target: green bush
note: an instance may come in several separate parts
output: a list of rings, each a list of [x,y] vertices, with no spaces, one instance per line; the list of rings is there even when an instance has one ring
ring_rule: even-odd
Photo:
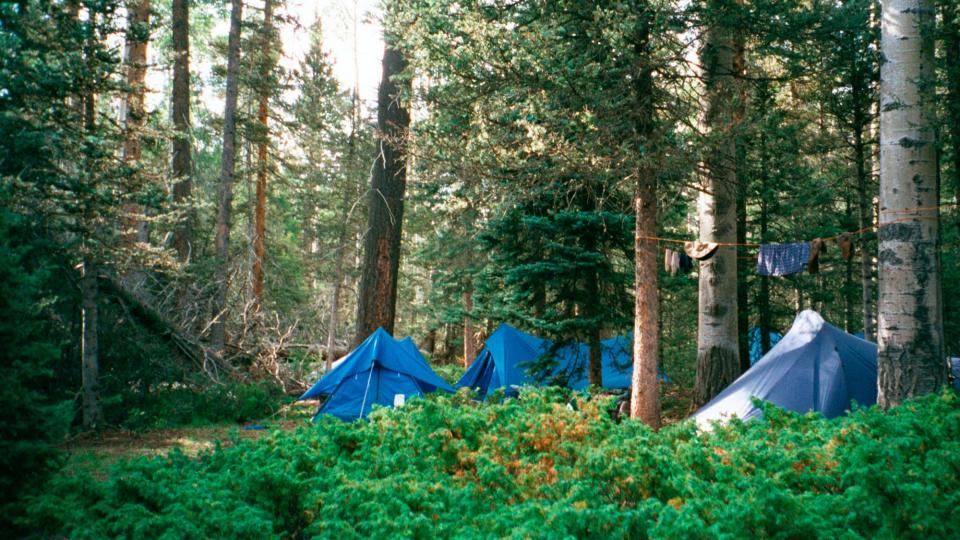
[[[700,433],[689,421],[654,432],[638,422],[612,423],[603,412],[607,404],[600,400],[567,407],[570,392],[532,391],[499,404],[479,404],[463,393],[412,400],[399,410],[376,409],[367,422],[345,423],[330,417],[291,433],[275,432],[257,441],[243,441],[190,458],[178,453],[118,465],[105,483],[82,477],[58,476],[44,495],[34,498],[24,525],[41,535],[65,534],[72,537],[312,537],[367,538],[429,537],[588,538],[885,538],[958,537],[960,525],[954,518],[960,499],[960,399],[952,391],[918,398],[890,411],[859,410],[847,417],[829,421],[813,415],[800,416],[767,407],[764,419]]]
[[[206,424],[224,422],[245,422],[274,414],[283,401],[281,388],[268,383],[229,383],[218,386],[207,381],[202,384],[163,383],[147,390],[132,389],[115,398],[105,400],[104,406],[107,418],[115,419],[117,423],[129,429],[139,429]]]

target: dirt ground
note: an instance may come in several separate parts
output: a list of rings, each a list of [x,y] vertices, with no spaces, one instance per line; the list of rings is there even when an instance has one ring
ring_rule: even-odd
[[[84,471],[102,480],[108,476],[111,466],[119,460],[147,456],[163,455],[176,448],[188,455],[196,455],[201,451],[214,448],[218,442],[223,446],[232,445],[234,440],[255,440],[275,430],[291,430],[307,425],[316,407],[315,403],[296,403],[283,409],[273,417],[243,424],[222,424],[193,427],[159,428],[137,432],[125,430],[107,430],[95,433],[85,433],[65,441],[59,446],[68,456],[65,471]]]

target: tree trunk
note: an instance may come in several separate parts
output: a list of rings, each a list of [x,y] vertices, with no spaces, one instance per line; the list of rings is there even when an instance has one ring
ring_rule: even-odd
[[[466,369],[476,357],[476,343],[474,337],[474,326],[472,316],[473,305],[472,296],[472,290],[469,288],[462,293],[463,307],[465,312],[464,321],[463,347],[464,355],[463,365]]]
[[[947,113],[945,129],[949,134],[952,144],[952,155],[954,196],[958,216],[960,216],[960,16],[955,2],[945,1],[941,4],[943,18],[944,56],[947,75]],[[960,218],[955,225],[960,231]]]
[[[364,246],[364,259],[358,301],[357,330],[354,342],[359,343],[380,326],[392,333],[394,327],[402,228],[404,195],[406,184],[406,138],[411,118],[402,101],[403,89],[394,78],[406,68],[406,62],[399,50],[392,45],[392,41],[388,35],[383,60],[383,72],[378,94],[378,140],[376,158],[372,169],[368,225]]]
[[[854,299],[852,295],[854,291],[853,280],[853,267],[852,257],[844,261],[844,278],[843,287],[844,313],[844,331],[848,333],[854,333],[853,322],[853,313]],[[852,222],[853,206],[848,194],[844,198],[844,227],[849,229]]]
[[[126,95],[124,110],[124,129],[123,158],[125,163],[135,167],[139,165],[142,157],[141,135],[145,118],[145,82],[147,67],[147,48],[149,37],[150,0],[133,0],[127,3],[128,9],[125,53],[126,77],[130,90]],[[123,204],[124,224],[123,238],[125,244],[130,246],[137,242],[148,242],[147,224],[142,217],[144,210],[142,206],[132,201],[128,201]],[[134,186],[132,195],[136,195],[138,190]]]
[[[83,428],[90,430],[99,427],[100,419],[98,364],[98,290],[96,265],[92,261],[92,257],[84,257],[81,282],[82,296],[82,407]]]
[[[238,92],[238,75],[240,51],[240,31],[242,12],[242,0],[232,0],[232,4],[228,42],[228,58],[221,167],[218,191],[218,210],[216,232],[216,268],[215,272],[216,290],[214,301],[214,321],[211,326],[211,346],[213,354],[221,361],[224,357],[226,337],[227,302],[229,281],[229,241],[236,155],[236,115]]]
[[[659,334],[657,326],[659,317],[657,246],[657,221],[656,172],[651,151],[654,133],[653,77],[651,68],[648,64],[652,18],[650,12],[642,11],[639,15],[644,18],[644,23],[638,31],[634,45],[634,52],[638,60],[634,91],[633,123],[636,134],[636,144],[642,151],[638,153],[639,164],[635,172],[634,210],[636,214],[635,225],[635,304],[632,383],[631,390],[630,417],[639,419],[656,430],[660,427],[660,411],[657,375]]]
[[[173,232],[173,246],[177,253],[179,261],[184,263],[190,260],[192,248],[192,229],[194,219],[191,200],[192,182],[192,164],[190,131],[190,80],[189,57],[189,0],[172,0],[171,38],[174,55],[172,91],[172,118],[175,132],[172,144],[171,174],[174,180],[173,191],[173,201],[178,210],[184,213],[176,222]]]
[[[863,139],[863,131],[866,125],[866,120],[861,118],[862,114],[858,107],[854,114],[854,158],[857,176],[858,214],[858,225],[861,230],[868,228],[872,223],[872,197],[869,191],[869,172],[867,166],[867,154],[866,145]],[[871,256],[868,243],[868,236],[865,231],[859,235],[859,249],[861,257],[860,274],[862,294],[863,325],[865,339],[869,340],[874,339],[875,331]]]
[[[722,24],[713,24],[709,30],[701,54],[701,63],[705,68],[707,102],[704,111],[703,129],[709,138],[709,154],[703,165],[704,175],[698,208],[701,242],[736,243],[736,198],[735,141],[730,132],[723,132],[732,124],[736,99],[733,74],[734,45],[730,29]],[[700,263],[697,374],[693,400],[700,405],[705,404],[735,379],[739,372],[739,360],[736,249],[722,245],[713,257]]]
[[[884,61],[881,66],[879,271],[878,364],[878,403],[883,407],[895,406],[910,397],[936,391],[946,382],[946,367],[943,351],[943,330],[939,300],[939,261],[935,119],[932,86],[934,79],[934,8],[932,0],[890,0],[882,5],[881,50]]]
[[[768,156],[766,135],[761,129],[760,140],[760,180],[761,184],[760,205],[760,243],[768,242],[769,213],[768,192],[769,187],[768,166]],[[765,355],[771,348],[770,334],[772,330],[770,296],[770,276],[760,275],[760,290],[758,300],[761,355]]]
[[[743,129],[743,121],[746,113],[747,101],[746,85],[740,80],[736,85],[738,98],[737,105],[734,109],[734,124],[736,128],[736,172],[737,182],[736,197],[737,243],[742,245],[737,247],[737,319],[739,362],[739,372],[744,373],[750,368],[749,347],[749,276],[753,270],[745,244],[747,239],[747,205],[749,193],[749,176],[746,172],[746,135]],[[738,78],[742,78],[746,71],[745,47],[743,35],[737,35],[734,39],[733,69]]]
[[[334,347],[337,329],[339,322],[338,318],[340,305],[340,296],[344,278],[343,274],[344,260],[346,256],[346,246],[349,230],[350,202],[351,198],[355,193],[351,185],[345,185],[343,189],[343,197],[341,203],[340,228],[338,233],[337,254],[334,281],[332,293],[327,346],[327,371],[329,371]],[[348,141],[347,163],[352,167],[356,159],[356,141],[360,122],[359,113],[359,91],[355,88],[352,95],[351,104],[351,129]]]
[[[272,48],[275,42],[272,38],[273,0],[264,0],[264,19],[262,33],[260,87],[258,107],[258,121],[262,131],[257,146],[257,166],[256,203],[254,215],[252,277],[253,282],[252,287],[255,311],[259,311],[263,303],[265,243],[265,219],[267,200],[267,179],[268,171],[267,154],[269,138],[268,123],[268,108],[270,93],[270,79],[273,66],[272,58],[273,54]]]

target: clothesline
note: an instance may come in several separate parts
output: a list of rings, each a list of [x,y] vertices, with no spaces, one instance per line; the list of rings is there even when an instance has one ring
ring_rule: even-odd
[[[935,216],[911,216],[864,227],[856,230],[827,237],[819,238],[824,241],[835,240],[845,234],[851,236],[862,234],[868,231],[876,230],[879,226],[883,226],[895,223],[906,222],[918,220],[932,220],[938,218]],[[949,203],[936,206],[911,208],[895,210],[885,210],[880,212],[881,215],[886,214],[899,214],[932,210],[943,208],[957,207],[958,205],[954,203]],[[656,236],[638,236],[637,239],[668,243],[684,244],[690,240],[671,238],[667,238]],[[711,242],[719,247],[735,247],[758,248],[762,245],[757,243],[716,242]]]

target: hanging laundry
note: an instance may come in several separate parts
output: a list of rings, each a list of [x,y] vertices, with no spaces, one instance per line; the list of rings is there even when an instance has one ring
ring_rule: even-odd
[[[810,244],[806,242],[801,243],[781,244],[764,244],[760,246],[757,261],[757,274],[771,276],[783,276],[802,272],[809,260],[810,252]]]
[[[708,260],[714,255],[718,248],[718,244],[713,242],[688,241],[684,243],[684,249],[687,255],[694,259],[702,261]]]
[[[810,242],[810,252],[807,264],[807,269],[810,274],[817,274],[819,271],[819,255],[826,252],[826,242],[820,238],[816,238]]]
[[[685,275],[689,274],[693,268],[693,260],[685,253],[679,253],[679,264],[680,272]]]
[[[673,251],[671,259],[671,270],[670,272],[671,276],[676,276],[680,269],[680,252]]]
[[[853,251],[853,242],[849,233],[843,233],[838,236],[837,242],[841,250],[841,255],[844,260],[848,260],[852,257]]]
[[[668,273],[670,272],[672,256],[673,250],[667,248],[664,253],[664,271]]]

